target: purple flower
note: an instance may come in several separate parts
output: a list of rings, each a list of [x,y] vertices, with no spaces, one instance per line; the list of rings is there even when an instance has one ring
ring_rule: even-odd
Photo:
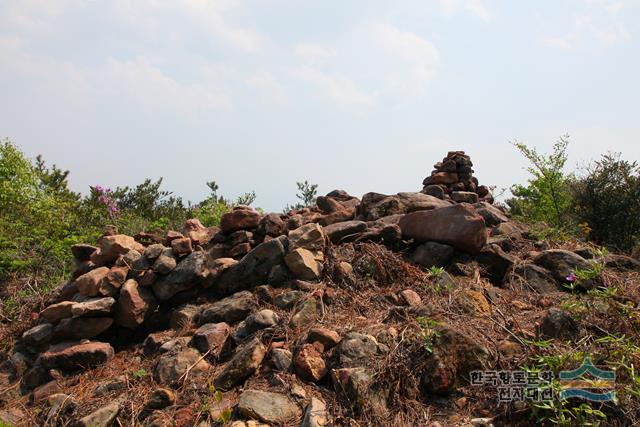
[[[94,188],[96,192],[101,193],[103,192],[103,187],[99,185],[96,185]]]
[[[577,278],[578,277],[574,274],[576,273],[570,273],[566,278],[567,281],[570,282],[575,282]]]

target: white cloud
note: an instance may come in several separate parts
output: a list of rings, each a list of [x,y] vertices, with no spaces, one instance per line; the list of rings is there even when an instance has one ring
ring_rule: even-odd
[[[316,43],[297,43],[294,49],[294,54],[300,58],[307,61],[314,62],[325,60],[336,56],[336,52],[333,48]]]
[[[270,72],[259,72],[250,75],[246,81],[248,87],[256,91],[257,94],[262,97],[263,103],[268,104],[274,103],[278,105],[283,105],[288,103],[289,99],[286,89]]]
[[[547,36],[543,36],[542,41],[544,44],[550,47],[562,49],[569,49],[572,47],[572,43],[567,37]]]
[[[316,87],[322,94],[344,106],[373,106],[376,102],[375,97],[359,88],[351,79],[343,75],[331,75],[310,67],[297,67],[289,70],[289,74],[293,77],[309,83]]]
[[[620,13],[625,5],[622,1],[613,2],[609,0],[583,0],[586,8],[585,13],[579,14],[574,17],[569,30],[563,35],[544,35],[541,39],[544,44],[553,48],[568,49],[580,46],[590,46],[594,44],[607,48],[613,47],[632,38],[632,34],[627,28]]]
[[[493,18],[493,13],[488,9],[482,0],[438,0],[438,4],[445,14],[449,15],[453,15],[463,11],[471,14],[483,20],[488,21]]]

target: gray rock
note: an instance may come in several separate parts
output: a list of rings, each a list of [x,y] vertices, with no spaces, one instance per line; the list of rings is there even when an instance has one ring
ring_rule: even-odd
[[[265,309],[249,315],[244,321],[242,321],[234,333],[233,338],[236,343],[240,342],[256,332],[263,329],[275,327],[280,321],[279,317],[276,313],[269,309]]]
[[[143,256],[149,260],[154,260],[158,258],[167,249],[164,245],[160,244],[153,244],[145,248]]]
[[[486,245],[476,257],[477,262],[484,267],[483,272],[489,278],[491,282],[498,285],[503,283],[506,275],[513,265],[517,262],[518,259],[506,253],[497,245]]]
[[[224,390],[229,390],[243,382],[257,371],[263,360],[266,352],[266,348],[258,339],[254,339],[239,349],[229,362],[225,366],[220,374],[215,378],[214,383],[215,387]]]
[[[305,296],[304,292],[296,290],[291,291],[286,291],[276,296],[274,300],[274,304],[278,307],[282,309],[286,309],[287,310],[292,308]]]
[[[234,294],[221,300],[216,302],[201,312],[199,319],[199,324],[225,322],[231,324],[245,319],[256,305],[252,292],[244,291]]]
[[[288,241],[284,235],[266,242],[260,244],[242,258],[240,262],[226,270],[219,278],[214,289],[219,295],[228,295],[235,292],[246,289],[252,289],[267,282],[269,273],[273,267],[284,262],[284,257],[287,251]]]
[[[186,348],[175,353],[171,352],[163,354],[159,359],[158,363],[155,368],[154,373],[156,380],[163,384],[170,385],[176,385],[183,376],[188,370],[191,375],[207,371],[210,366],[208,362],[201,358],[201,354],[195,349],[191,348]]]
[[[435,242],[427,242],[417,247],[411,259],[416,263],[428,268],[433,267],[431,266],[442,267],[448,265],[454,255],[455,249],[451,246]]]
[[[115,401],[103,407],[79,420],[77,425],[81,427],[110,427],[114,422],[120,411],[120,402]]]
[[[559,290],[558,289],[557,283],[549,271],[544,268],[534,264],[519,264],[514,266],[508,276],[509,278],[509,283],[513,286],[522,285],[540,293],[545,293]]]
[[[570,251],[559,249],[551,249],[544,251],[534,259],[534,263],[547,269],[558,282],[563,283],[567,283],[566,277],[575,272],[576,268],[586,270],[590,268],[591,266],[587,260],[576,254]]]
[[[177,260],[171,248],[166,248],[156,259],[152,267],[154,271],[160,274],[169,274],[177,265]]]
[[[298,418],[301,412],[297,404],[286,395],[256,390],[246,390],[239,396],[238,409],[239,413],[244,417],[256,419],[267,423],[278,424]]]
[[[310,297],[302,304],[298,310],[291,319],[289,323],[289,327],[296,329],[305,327],[315,322],[317,317],[317,305],[316,301],[314,297]]]
[[[190,254],[183,259],[168,275],[157,280],[152,286],[153,291],[157,298],[161,300],[165,300],[169,299],[178,293],[189,289],[205,281],[208,274],[207,261],[207,253],[203,251],[198,251]]]
[[[475,203],[476,212],[483,217],[487,226],[494,226],[504,222],[510,221],[504,212],[495,206],[491,204],[485,202]]]
[[[92,298],[80,303],[76,303],[71,307],[72,317],[98,317],[110,315],[113,310],[113,307],[115,303],[115,299],[111,297],[106,297],[102,298]]]
[[[305,410],[305,412],[301,427],[325,427],[329,425],[329,414],[326,407],[326,404],[322,401],[314,397],[312,397],[310,401]]]
[[[291,371],[292,367],[292,363],[293,357],[292,353],[288,350],[280,348],[276,348],[271,350],[271,362],[275,368],[279,371],[287,372]]]
[[[54,334],[55,338],[76,339],[83,339],[95,337],[106,331],[114,323],[113,318],[107,317],[94,317],[92,318],[74,318],[61,320],[55,329]]]
[[[343,368],[365,365],[370,362],[373,357],[378,353],[378,342],[373,336],[351,331],[346,334],[336,348],[339,366]]]
[[[207,306],[200,306],[189,304],[178,307],[174,310],[171,315],[170,321],[170,325],[172,329],[176,330],[180,330],[190,325],[194,325],[198,323],[199,317],[201,313]]]
[[[24,332],[22,336],[22,342],[29,346],[33,346],[39,348],[45,345],[50,342],[53,336],[54,332],[54,326],[49,323],[43,323],[32,328]]]
[[[562,310],[554,308],[550,308],[540,323],[540,335],[547,338],[552,338],[576,340],[579,336],[580,328],[579,324],[566,312]]]

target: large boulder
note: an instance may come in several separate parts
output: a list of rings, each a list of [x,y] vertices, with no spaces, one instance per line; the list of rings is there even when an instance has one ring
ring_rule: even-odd
[[[386,195],[378,193],[368,193],[363,196],[362,201],[358,208],[359,213],[368,221],[374,221],[387,216],[423,210],[430,210],[450,206],[450,203],[433,196],[416,192],[403,192],[396,195]]]
[[[216,294],[223,296],[242,290],[255,288],[257,286],[267,283],[269,273],[272,268],[277,265],[283,264],[285,254],[287,253],[288,241],[286,236],[281,236],[266,242],[260,244],[243,257],[241,261],[224,271],[214,285],[213,289]]]
[[[399,224],[403,236],[413,239],[418,242],[424,242],[433,241],[450,245],[459,250],[475,254],[479,252],[487,241],[487,234],[484,219],[476,213],[472,206],[464,203],[427,211],[420,211],[409,213],[400,219]]]
[[[207,278],[209,270],[207,266],[208,262],[208,257],[206,252],[202,251],[198,251],[190,254],[175,267],[168,275],[157,280],[152,286],[153,292],[159,300],[167,300],[178,293],[189,289],[204,282]]]
[[[585,259],[571,251],[559,249],[552,249],[544,251],[534,258],[534,263],[547,269],[558,282],[563,283],[567,283],[567,277],[576,271],[576,269],[587,270],[591,268],[591,264]]]

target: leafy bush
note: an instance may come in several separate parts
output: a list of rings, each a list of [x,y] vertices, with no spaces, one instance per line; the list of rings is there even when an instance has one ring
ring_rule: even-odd
[[[573,187],[573,207],[576,215],[580,221],[587,224],[591,237],[596,243],[616,247],[620,249],[629,250],[640,243],[640,175],[640,169],[637,163],[622,160],[620,154],[607,154],[586,167],[586,175],[575,180]]]
[[[505,202],[510,207],[511,213],[521,218],[531,221],[541,221],[560,229],[564,228],[570,224],[571,193],[569,184],[570,176],[566,175],[564,170],[567,159],[568,136],[562,136],[554,145],[552,154],[539,154],[535,148],[531,148],[522,143],[514,142],[513,144],[525,157],[532,164],[527,170],[532,176],[527,186],[517,184],[511,187],[512,197]]]

